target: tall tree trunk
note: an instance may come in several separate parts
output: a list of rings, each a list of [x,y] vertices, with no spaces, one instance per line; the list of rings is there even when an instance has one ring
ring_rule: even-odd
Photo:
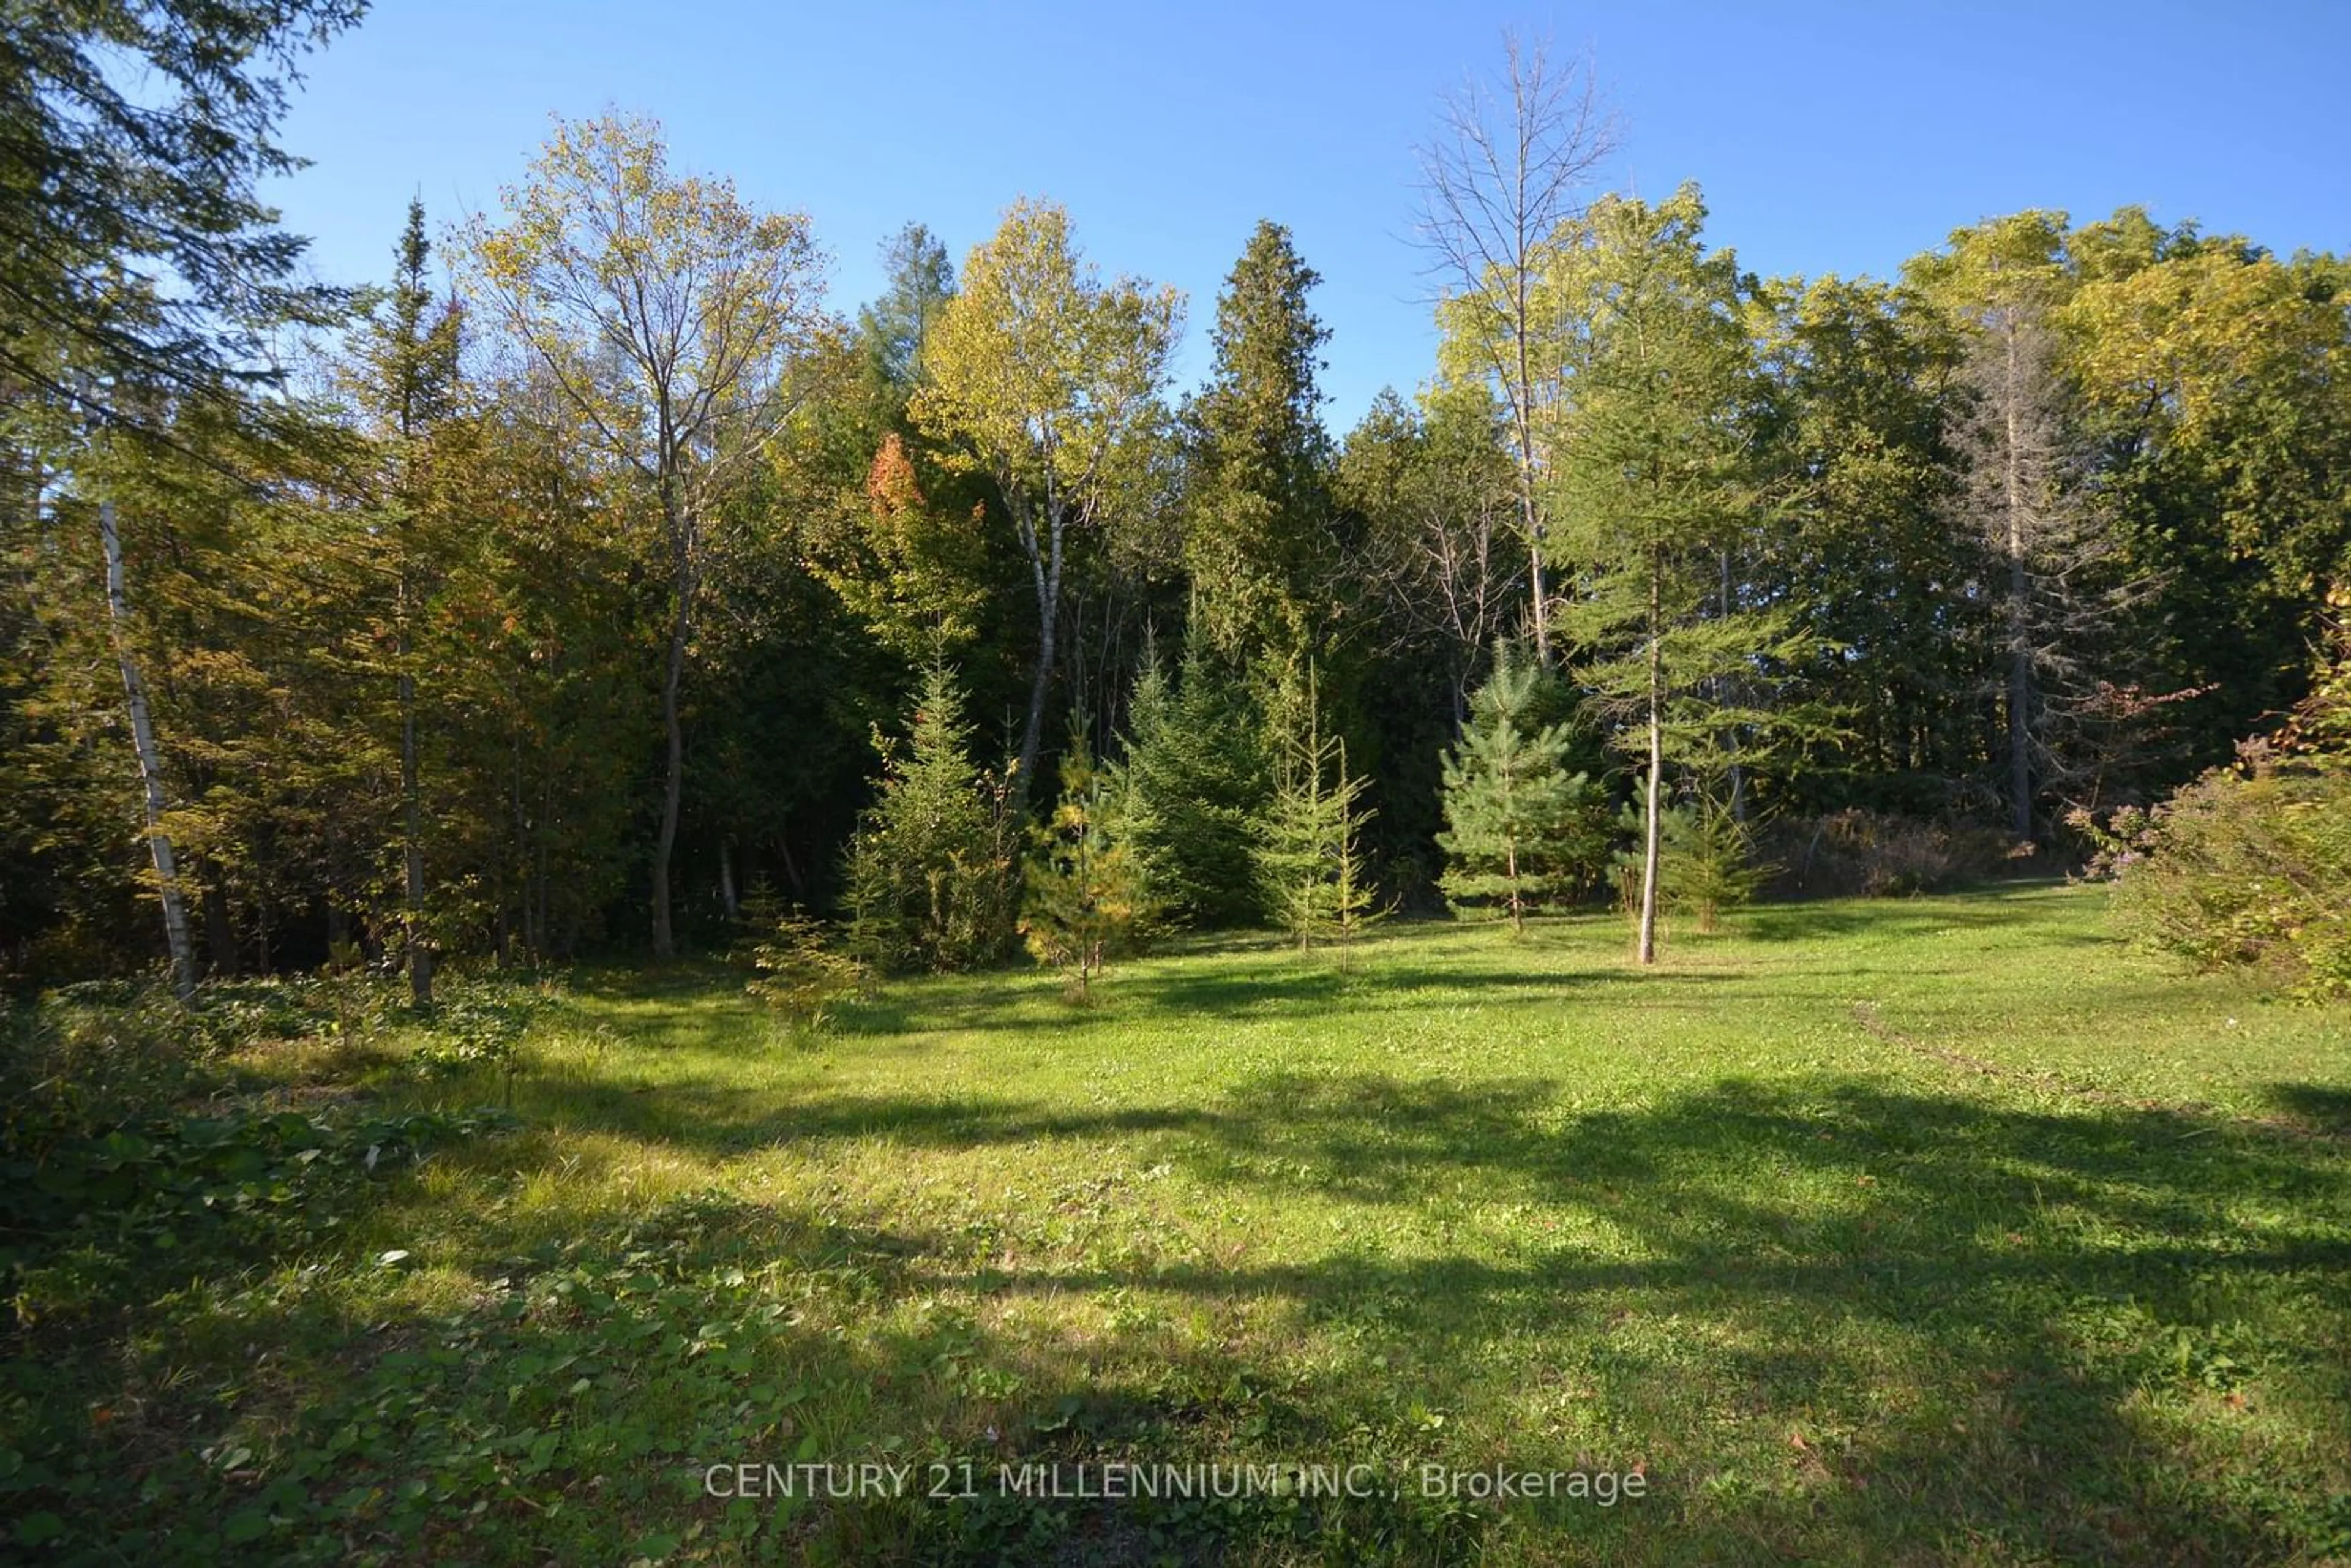
[[[720,886],[723,906],[728,920],[734,920],[739,915],[739,902],[734,874],[730,842],[722,838],[718,847]]]
[[[1513,935],[1521,934],[1523,930],[1523,905],[1516,851],[1516,840],[1514,834],[1506,841],[1506,874],[1510,886],[1510,913]]]
[[[1025,820],[1040,749],[1046,703],[1055,663],[1058,625],[1058,607],[1062,570],[1064,521],[1050,490],[1047,502],[1048,552],[1041,558],[1032,545],[1030,558],[1040,615],[1040,645],[1012,795],[1012,808],[1015,820]]]
[[[112,642],[125,691],[142,785],[144,821],[161,896],[174,990],[183,1002],[193,998],[195,977],[193,949],[172,841],[162,823],[167,807],[160,758],[145,689],[130,645],[124,565],[113,502],[100,502],[99,518]]]
[[[2005,346],[2007,376],[2004,392],[2006,549],[2010,577],[2007,613],[2010,651],[2007,699],[2010,753],[2010,785],[2012,828],[2020,843],[2031,841],[2032,823],[2029,712],[2031,664],[2030,581],[2026,547],[2026,509],[2029,504],[2022,472],[2022,391],[2023,377],[2018,332],[2012,321],[2008,324]]]
[[[401,762],[403,818],[403,951],[413,1007],[427,1008],[433,1003],[434,958],[424,927],[425,884],[421,821],[421,787],[415,714],[415,683],[408,664],[410,650],[407,619],[408,587],[404,567],[400,590],[402,628],[397,649],[402,666],[398,683],[402,737]]]
[[[1647,713],[1649,752],[1646,792],[1645,858],[1638,938],[1638,961],[1645,966],[1656,963],[1656,935],[1661,858],[1662,716],[1664,698],[1664,675],[1661,630],[1661,564],[1651,561],[1648,661],[1649,685]]]
[[[804,903],[806,898],[806,887],[790,849],[788,829],[780,823],[777,841],[788,881],[795,901]]]
[[[1537,496],[1537,478],[1531,431],[1531,372],[1529,356],[1525,269],[1520,267],[1515,284],[1517,310],[1514,344],[1518,379],[1512,401],[1519,438],[1518,462],[1522,524],[1529,548],[1531,621],[1539,664],[1547,673],[1553,667],[1548,618],[1547,582],[1543,553],[1546,532]]]
[[[1740,758],[1736,728],[1727,728],[1723,733],[1723,743],[1730,760],[1728,766],[1729,802],[1733,821],[1742,824],[1747,821],[1745,770]],[[1730,551],[1726,548],[1720,551],[1719,614],[1726,622],[1732,614],[1733,592]],[[1725,676],[1719,686],[1716,700],[1725,706],[1738,695],[1732,677]]]
[[[654,953],[664,960],[675,955],[671,903],[671,871],[682,797],[683,753],[680,691],[688,640],[693,591],[692,542],[687,531],[691,519],[680,517],[671,486],[664,484],[664,509],[672,544],[675,602],[666,659],[662,705],[666,750],[664,803],[652,875]]]

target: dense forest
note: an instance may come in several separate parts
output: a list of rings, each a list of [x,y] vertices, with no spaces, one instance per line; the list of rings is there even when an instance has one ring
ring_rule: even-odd
[[[90,37],[10,34],[0,329],[0,977],[18,988],[169,964],[180,980],[338,963],[403,970],[423,998],[434,966],[706,948],[734,939],[747,908],[830,920],[885,967],[962,967],[1031,946],[1084,965],[1127,925],[1344,927],[1381,912],[1715,901],[1807,880],[1839,845],[1908,845],[1910,885],[2001,860],[2078,861],[2108,812],[2161,799],[2308,696],[2332,589],[2351,567],[2351,263],[2126,210],[2090,221],[2043,210],[1968,222],[1891,277],[1755,277],[1691,185],[1651,202],[1594,188],[1609,132],[1574,76],[1515,55],[1499,115],[1467,99],[1433,120],[1417,227],[1437,265],[1441,350],[1344,432],[1324,423],[1316,269],[1274,214],[1246,235],[1213,302],[1100,269],[1081,248],[1081,214],[1025,198],[960,259],[917,223],[889,243],[887,290],[858,306],[828,296],[825,235],[668,161],[658,125],[620,113],[561,123],[494,212],[384,214],[384,277],[350,294],[308,287],[254,183],[292,165],[270,138],[306,32],[234,5],[234,47],[210,51],[166,25],[114,37],[183,95],[159,107],[121,98]],[[1172,386],[1167,365],[1187,322],[1214,346],[1203,384]],[[355,13],[294,7],[322,36]]]

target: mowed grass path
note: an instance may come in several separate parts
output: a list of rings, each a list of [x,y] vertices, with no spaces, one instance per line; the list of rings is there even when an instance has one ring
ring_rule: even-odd
[[[437,1157],[370,1217],[350,1257],[408,1250],[396,1270],[338,1262],[221,1284],[152,1354],[198,1366],[261,1343],[288,1346],[218,1406],[260,1483],[328,1411],[375,1412],[375,1456],[309,1484],[398,1487],[454,1423],[541,1441],[537,1464],[477,1467],[423,1537],[434,1559],[1184,1562],[2298,1563],[2351,1560],[2351,1045],[2343,1014],[2264,1002],[2233,981],[2181,977],[2117,944],[2096,892],[2033,885],[1958,897],[1754,909],[1709,936],[1675,932],[1655,973],[1629,965],[1621,920],[1580,916],[1530,930],[1396,923],[1339,963],[1256,939],[1209,943],[1118,967],[1079,1009],[1050,974],[998,974],[895,983],[818,1045],[787,1042],[722,974],[587,977],[530,1040],[512,1100],[529,1130]],[[998,1463],[1371,1465],[1377,1497],[1189,1505],[998,1497]],[[885,1458],[975,1466],[976,1498],[757,1502],[705,1495],[706,1466]],[[1479,1504],[1421,1495],[1425,1467],[1640,1474],[1646,1496]],[[434,1387],[436,1416],[386,1414],[381,1390],[405,1378]]]

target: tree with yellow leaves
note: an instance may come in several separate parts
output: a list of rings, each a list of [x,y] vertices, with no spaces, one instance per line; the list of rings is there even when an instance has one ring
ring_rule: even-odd
[[[654,951],[673,954],[670,879],[684,770],[680,698],[714,502],[767,445],[798,400],[793,369],[828,325],[819,308],[824,266],[804,214],[762,212],[743,202],[729,181],[673,174],[657,123],[615,113],[580,122],[559,120],[526,183],[503,193],[504,222],[476,216],[467,235],[473,287],[512,338],[548,370],[566,400],[585,418],[611,459],[652,492],[669,567],[672,604],[661,700],[667,751],[664,792],[652,875]]]
[[[1181,294],[1123,277],[1105,284],[1071,242],[1066,212],[1057,204],[1022,200],[1011,206],[995,236],[970,253],[958,291],[931,331],[923,358],[930,379],[914,397],[910,412],[924,430],[953,445],[961,462],[990,476],[1008,514],[1031,575],[1040,625],[1029,700],[1013,784],[1016,813],[1024,810],[1035,771],[1056,655],[1063,570],[1071,533],[1101,520],[1119,462],[1160,417],[1158,396],[1183,309]]]

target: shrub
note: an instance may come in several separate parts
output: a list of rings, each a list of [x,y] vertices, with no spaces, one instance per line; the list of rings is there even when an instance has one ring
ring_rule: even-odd
[[[425,1035],[413,1058],[419,1066],[435,1074],[455,1074],[481,1068],[513,1070],[522,1037],[548,1005],[545,995],[513,984],[489,980],[462,980],[444,975],[438,1001],[413,1015]]]
[[[2337,624],[2331,630],[2331,657],[2275,739],[2242,742],[2235,765],[2210,770],[2151,810],[2124,809],[2099,824],[2083,812],[2070,820],[2098,846],[2089,870],[2118,878],[2116,903],[2123,921],[2147,943],[2207,969],[2239,967],[2264,969],[2304,998],[2351,998],[2351,624]],[[2349,602],[2340,591],[2330,601],[2340,609]]]
[[[2209,970],[2237,967],[2267,969],[2295,992],[2311,997],[2351,998],[2351,758],[2293,756],[2258,740],[2242,745],[2235,766],[2212,769],[2151,810],[2130,808],[2116,812],[2103,827],[2076,818],[2100,846],[2090,871],[2116,876],[2119,918],[2146,943]]]

